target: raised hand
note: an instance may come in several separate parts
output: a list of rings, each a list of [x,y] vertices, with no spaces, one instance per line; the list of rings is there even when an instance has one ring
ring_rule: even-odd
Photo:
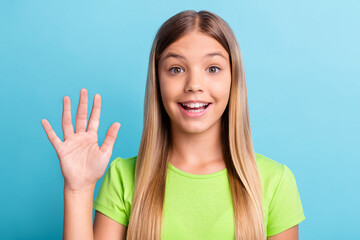
[[[86,131],[88,100],[88,93],[86,89],[81,89],[80,93],[80,97],[75,124],[75,133],[74,131],[71,118],[71,106],[70,99],[67,95],[63,99],[63,106],[62,125],[64,138],[64,142],[61,141],[52,128],[50,124],[45,118],[41,122],[49,140],[55,149],[60,162],[60,166],[65,183],[65,187],[72,191],[80,191],[87,188],[94,187],[98,179],[100,179],[104,173],[109,162],[118,131],[121,125],[117,122],[111,125],[108,131],[103,144],[99,148],[98,141],[98,135],[97,133],[99,124],[101,105],[101,96],[95,93],[92,111],[90,116],[88,125]]]

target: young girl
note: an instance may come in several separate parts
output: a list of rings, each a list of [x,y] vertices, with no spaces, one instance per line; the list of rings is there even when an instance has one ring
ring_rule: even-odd
[[[120,126],[116,121],[109,129],[103,144],[99,149],[97,134],[99,123],[101,103],[100,94],[95,95],[90,120],[85,131],[88,99],[86,88],[81,90],[74,132],[71,120],[70,97],[63,97],[63,122],[64,143],[58,138],[48,122],[43,118],[42,123],[48,137],[57,152],[64,178],[64,239],[106,239],[151,240],[160,239],[169,240],[184,239],[188,240],[235,239],[250,240],[279,239],[298,240],[298,224],[305,219],[294,175],[287,166],[254,152],[251,135],[245,78],[241,54],[235,35],[225,21],[215,14],[208,11],[189,11],[181,12],[167,20],[158,31],[151,49],[145,98],[144,127],[138,155],[130,158],[117,158],[113,160],[103,179],[99,192],[93,203],[93,195],[96,182],[105,173]],[[96,210],[94,224],[92,226],[92,207]]]

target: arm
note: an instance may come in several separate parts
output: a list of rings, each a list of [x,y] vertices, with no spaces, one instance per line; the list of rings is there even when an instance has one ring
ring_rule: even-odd
[[[126,239],[127,227],[117,222],[100,212],[96,210],[95,212],[94,229],[94,239],[96,240],[100,240],[104,239],[109,240],[120,240],[118,239],[124,240]]]
[[[109,240],[115,239],[113,240],[125,239],[127,227],[113,220],[100,212],[96,211],[95,214],[94,226],[92,226],[92,203],[94,190],[95,186],[92,186],[90,189],[79,192],[70,191],[68,188],[64,187],[64,224],[63,239],[69,240],[71,239],[102,240],[104,239]]]
[[[65,184],[64,191],[64,214],[63,237],[64,240],[79,239],[93,240],[92,215],[92,207],[93,195],[95,186],[91,186],[91,187],[85,190],[79,191],[71,191]]]
[[[295,225],[295,226],[288,229],[278,234],[271,236],[268,237],[267,240],[298,240],[298,225]]]
[[[63,115],[62,122],[64,137],[64,142],[60,139],[52,128],[49,122],[43,118],[41,122],[45,131],[58,156],[63,177],[65,182],[64,189],[64,213],[63,236],[63,240],[94,240],[94,230],[92,224],[93,195],[96,183],[103,175],[109,162],[120,125],[119,123],[113,124],[109,129],[101,147],[99,147],[97,133],[99,124],[101,104],[101,98],[99,94],[95,94],[94,102],[88,125],[87,124],[88,93],[86,89],[81,89],[78,109],[75,122],[75,132],[72,124],[71,115],[71,106],[69,97],[63,97]],[[98,224],[95,236],[98,236],[98,232],[103,232],[104,225],[106,228],[108,224]],[[109,231],[112,235],[120,228],[119,225],[117,229]],[[121,236],[119,230],[116,235]],[[105,222],[100,219],[100,222]]]

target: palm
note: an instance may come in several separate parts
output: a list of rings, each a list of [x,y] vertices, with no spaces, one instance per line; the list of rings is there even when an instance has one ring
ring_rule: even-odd
[[[62,121],[64,136],[64,143],[58,138],[48,122],[43,119],[42,123],[50,141],[55,149],[59,159],[62,173],[64,177],[65,184],[73,190],[78,190],[95,184],[98,179],[103,175],[112,153],[112,150],[120,125],[116,123],[109,128],[107,135],[102,146],[98,146],[98,137],[97,132],[99,123],[101,103],[100,95],[95,95],[93,107],[88,126],[87,131],[85,131],[86,126],[87,106],[87,92],[84,88],[81,92],[78,110],[75,125],[75,131],[74,133],[71,121],[70,98],[64,97],[63,117]]]
[[[81,186],[87,183],[91,182],[100,178],[105,170],[108,163],[108,156],[99,150],[97,139],[97,135],[90,133],[78,133],[71,136],[63,142],[63,145],[58,153],[59,158],[63,176],[66,182],[71,182],[71,180],[77,183]],[[73,186],[74,188],[78,188],[80,186]]]

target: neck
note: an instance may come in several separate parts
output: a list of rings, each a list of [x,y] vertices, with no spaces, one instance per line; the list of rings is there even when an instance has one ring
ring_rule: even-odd
[[[205,131],[200,133],[190,133],[179,129],[172,125],[171,127],[172,147],[170,150],[170,155],[169,160],[172,164],[192,166],[196,167],[211,164],[218,162],[224,162],[223,157],[221,139],[221,121],[219,121]]]

